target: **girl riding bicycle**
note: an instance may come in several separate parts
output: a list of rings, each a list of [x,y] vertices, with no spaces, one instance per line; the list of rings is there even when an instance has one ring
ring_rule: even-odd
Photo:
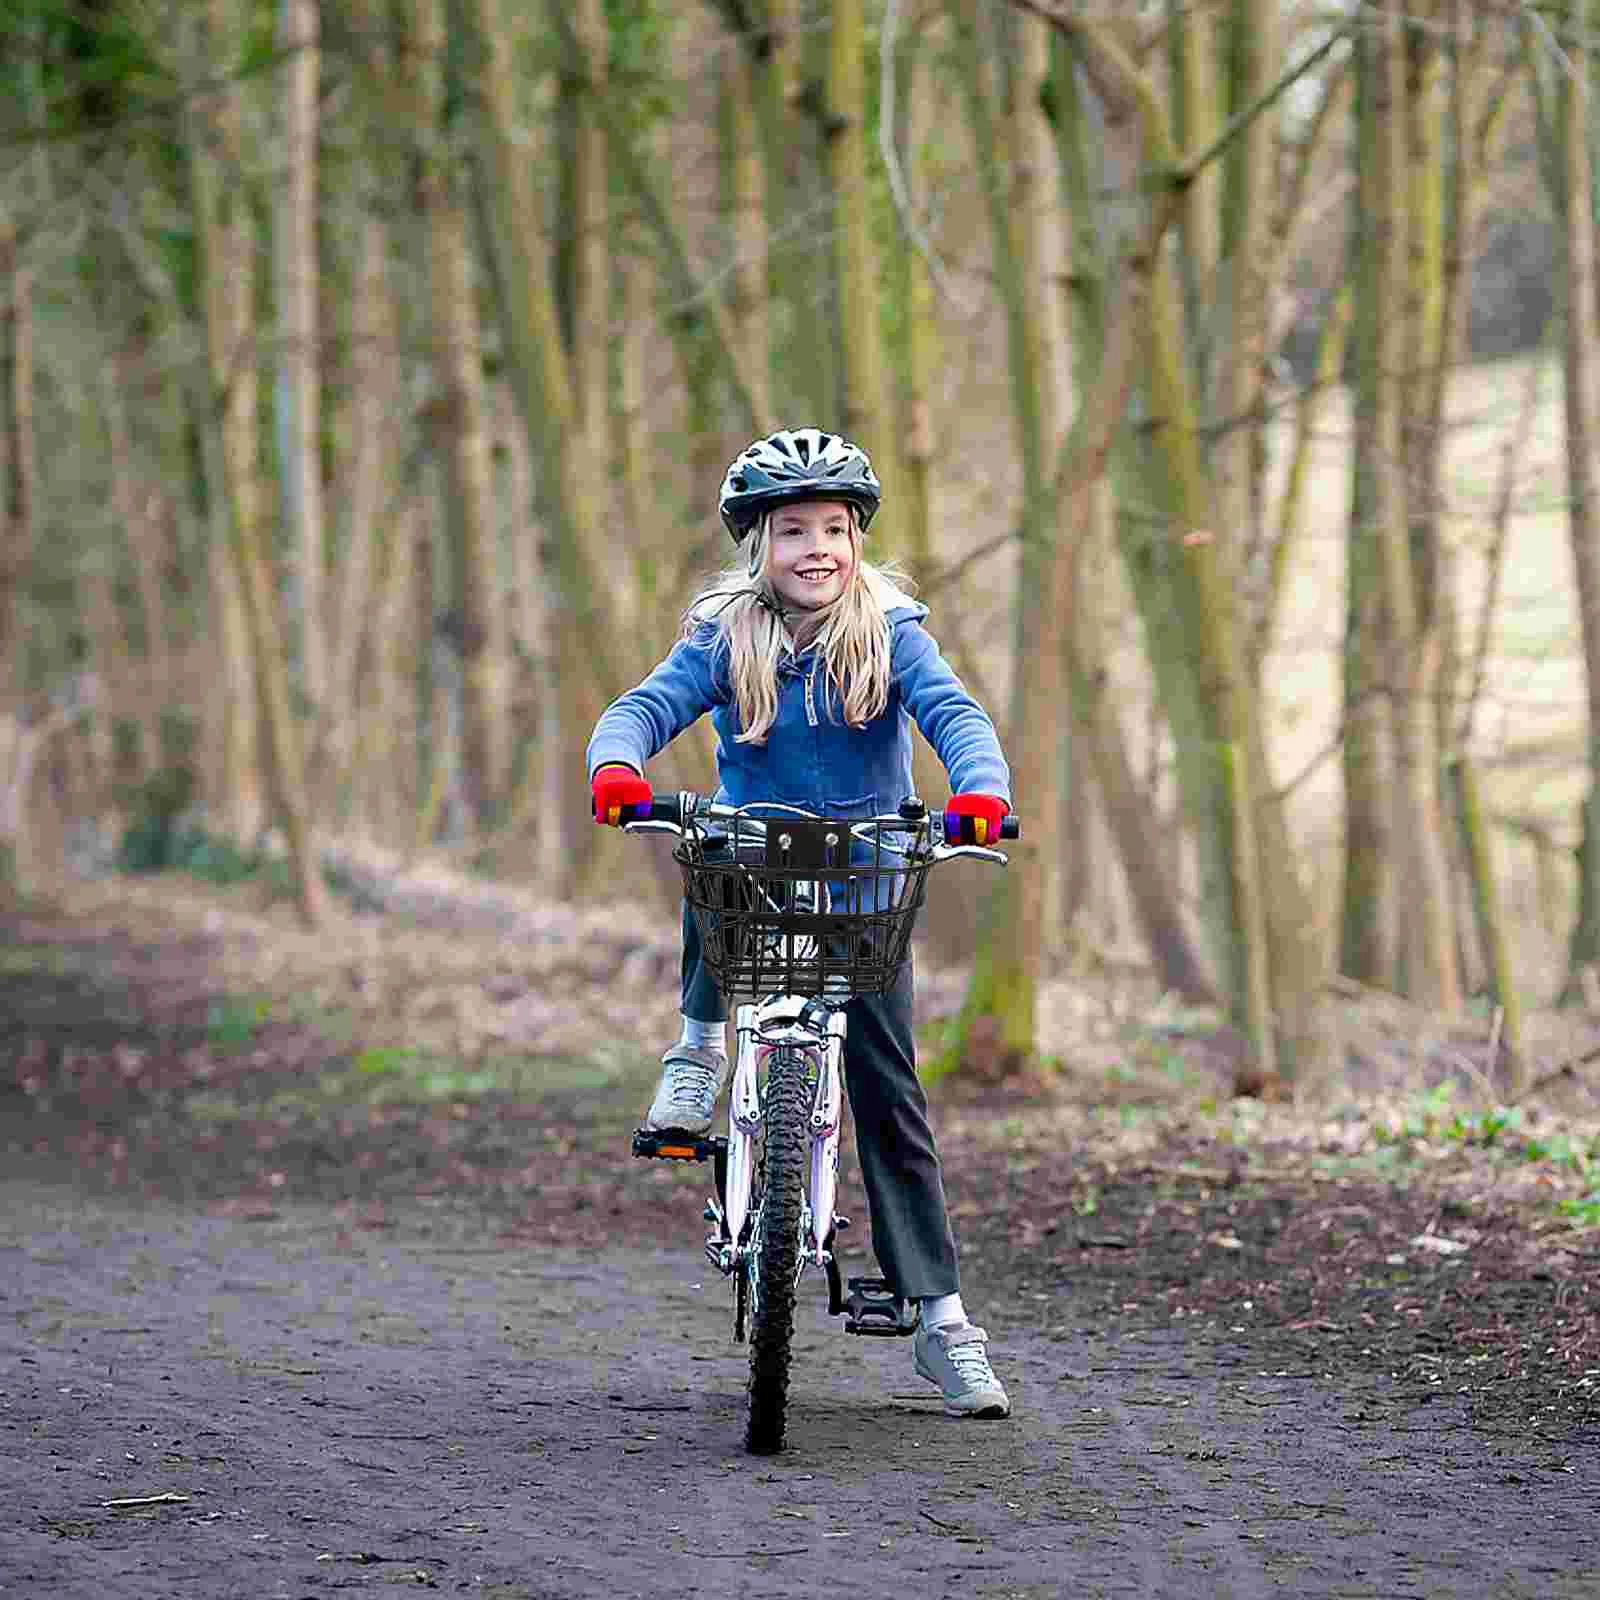
[[[1009,771],[992,722],[951,669],[922,623],[929,612],[862,556],[864,535],[881,501],[881,488],[865,452],[837,434],[802,427],[755,440],[729,466],[720,493],[720,515],[745,558],[698,597],[685,613],[682,637],[664,661],[602,713],[588,746],[595,821],[615,825],[647,815],[653,793],[643,774],[647,761],[705,713],[714,719],[720,799],[735,805],[783,803],[834,816],[866,817],[890,811],[913,791],[911,725],[914,720],[946,768],[953,791],[945,819],[950,838],[992,844],[1010,807]],[[1003,1418],[1011,1406],[986,1357],[986,1333],[967,1320],[936,1146],[916,1068],[910,963],[887,993],[859,995],[849,1002],[844,1065],[876,1255],[886,1281],[919,1309],[914,1349],[917,1371],[940,1386],[948,1411]],[[645,1126],[704,1134],[728,1076],[724,1001],[701,962],[699,929],[684,915],[681,1037],[663,1056],[663,1075]]]

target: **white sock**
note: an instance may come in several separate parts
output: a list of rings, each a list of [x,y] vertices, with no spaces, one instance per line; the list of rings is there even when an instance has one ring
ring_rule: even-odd
[[[967,1318],[961,1295],[956,1293],[933,1297],[926,1297],[919,1300],[920,1318],[925,1327],[963,1325]]]
[[[711,1049],[725,1052],[725,1024],[721,1022],[706,1022],[683,1015],[683,1030],[680,1041],[682,1045],[692,1048]]]

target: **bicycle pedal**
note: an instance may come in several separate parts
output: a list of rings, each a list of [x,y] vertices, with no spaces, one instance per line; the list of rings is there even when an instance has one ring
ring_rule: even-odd
[[[632,1138],[632,1153],[634,1157],[700,1162],[726,1155],[727,1143],[726,1137],[692,1134],[671,1130],[650,1130],[641,1128],[634,1131]]]
[[[916,1309],[890,1288],[885,1280],[874,1278],[853,1278],[848,1281],[848,1294],[844,1302],[845,1332],[865,1336],[901,1337],[913,1334],[916,1327]]]

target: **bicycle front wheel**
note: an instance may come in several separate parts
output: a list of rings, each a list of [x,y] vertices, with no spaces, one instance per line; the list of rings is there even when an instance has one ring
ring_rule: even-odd
[[[805,1053],[793,1048],[778,1048],[768,1057],[765,1107],[764,1186],[749,1256],[751,1314],[749,1404],[746,1445],[752,1453],[775,1453],[783,1448],[797,1283],[800,1266],[801,1228],[807,1177],[807,1128],[811,1101]]]

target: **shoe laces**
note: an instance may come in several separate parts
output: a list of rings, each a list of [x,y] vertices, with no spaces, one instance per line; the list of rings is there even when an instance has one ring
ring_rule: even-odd
[[[716,1085],[719,1075],[719,1067],[679,1058],[670,1064],[669,1100],[674,1104],[699,1105]]]
[[[946,1354],[962,1380],[971,1388],[996,1387],[997,1382],[986,1355],[985,1335],[982,1330],[972,1329],[968,1337],[946,1340]]]

